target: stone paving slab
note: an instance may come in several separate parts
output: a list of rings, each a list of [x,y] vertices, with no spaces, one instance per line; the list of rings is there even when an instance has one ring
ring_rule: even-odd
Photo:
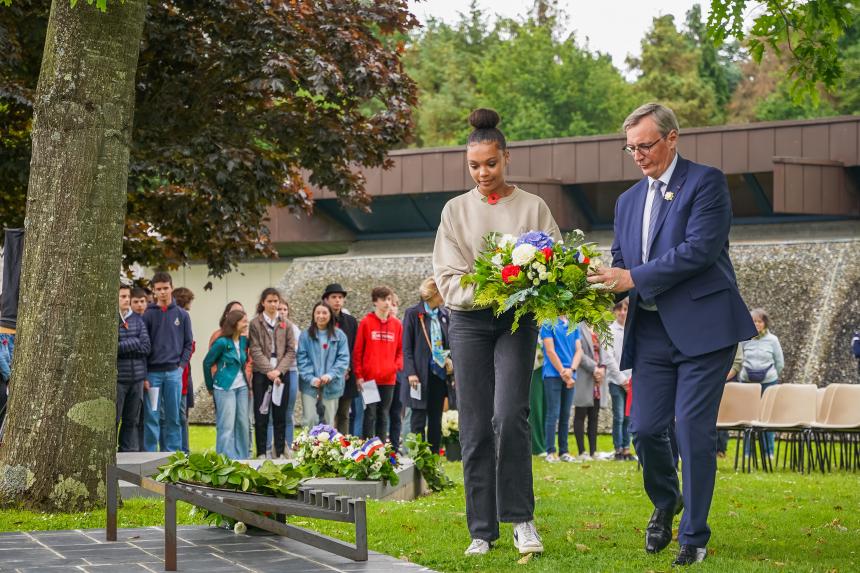
[[[280,536],[261,533],[238,535],[229,530],[202,526],[179,526],[177,556],[178,571],[190,573],[252,572],[305,573],[331,572],[354,573],[368,573],[433,572],[425,567],[371,551],[367,562],[355,562]],[[118,529],[118,542],[106,542],[104,529],[7,533],[0,533],[0,572],[16,573],[55,572],[65,571],[99,573],[153,573],[163,571],[163,529],[159,527]]]

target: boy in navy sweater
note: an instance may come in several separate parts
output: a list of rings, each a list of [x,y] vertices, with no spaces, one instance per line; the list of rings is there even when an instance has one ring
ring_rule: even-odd
[[[180,416],[182,380],[182,371],[190,359],[193,341],[190,317],[187,312],[178,306],[173,299],[173,287],[172,278],[168,273],[160,272],[155,274],[151,282],[156,301],[148,306],[143,317],[151,342],[151,351],[149,355],[147,369],[148,377],[143,383],[148,396],[145,401],[144,446],[145,451],[158,451],[159,439],[162,435],[161,451],[181,451],[181,429]],[[152,392],[157,392],[157,407],[152,409]]]

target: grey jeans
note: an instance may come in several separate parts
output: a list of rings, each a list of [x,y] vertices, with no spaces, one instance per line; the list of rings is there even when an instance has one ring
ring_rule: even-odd
[[[534,504],[529,416],[529,391],[538,331],[532,316],[523,317],[515,334],[510,333],[513,311],[496,318],[491,310],[472,311],[451,311],[449,333],[458,397],[461,448],[463,461],[467,522],[472,539],[495,541],[499,536],[499,522],[518,523],[533,520]]]

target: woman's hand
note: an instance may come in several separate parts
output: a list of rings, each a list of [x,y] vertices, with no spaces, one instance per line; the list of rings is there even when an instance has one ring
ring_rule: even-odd
[[[359,377],[356,381],[356,384],[359,391],[361,391],[363,387],[364,381],[364,379],[360,378]]]
[[[409,375],[408,377],[408,381],[411,387],[413,388],[417,388],[420,383],[420,381],[417,375]]]
[[[266,374],[267,378],[271,381],[276,381],[274,380],[281,377],[281,372],[277,370],[271,370]]]
[[[332,378],[329,374],[326,374],[319,378],[321,379],[320,380],[322,385],[325,385],[331,382]]]

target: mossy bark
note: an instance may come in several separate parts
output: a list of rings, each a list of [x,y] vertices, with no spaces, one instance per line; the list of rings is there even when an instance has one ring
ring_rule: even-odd
[[[66,511],[86,509],[104,504],[106,464],[115,460],[114,414],[117,336],[116,314],[135,89],[134,82],[145,14],[144,0],[111,1],[105,14],[82,0],[73,8],[68,0],[53,0],[37,91],[32,134],[33,143],[25,225],[26,235],[21,281],[20,310],[5,440],[0,452],[0,503],[22,503],[28,507]]]

